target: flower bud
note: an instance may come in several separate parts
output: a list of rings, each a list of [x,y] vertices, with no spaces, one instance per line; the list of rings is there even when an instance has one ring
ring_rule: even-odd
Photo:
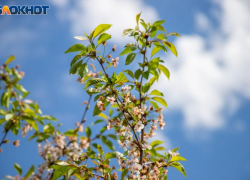
[[[117,51],[116,50],[116,45],[114,45],[112,49],[113,52]]]

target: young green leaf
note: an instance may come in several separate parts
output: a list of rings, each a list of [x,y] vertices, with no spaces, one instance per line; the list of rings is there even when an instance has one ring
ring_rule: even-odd
[[[112,25],[110,24],[101,24],[99,25],[95,28],[95,29],[93,33],[93,36],[91,37],[95,38],[95,37],[109,29]]]
[[[162,20],[158,21],[155,21],[153,24],[153,26],[157,26],[162,25],[165,21],[166,20]]]
[[[22,169],[20,165],[16,163],[14,165],[15,170],[18,172],[19,175],[23,174],[22,173]]]
[[[161,48],[157,46],[155,46],[152,51],[151,53],[151,57],[152,57],[158,52],[162,49]]]
[[[158,140],[153,141],[151,144],[150,144],[152,148],[153,146],[153,148],[159,145],[164,143],[165,142]]]
[[[128,34],[134,31],[132,30],[134,29],[128,28],[130,29],[125,29],[123,32],[123,37]],[[126,46],[125,45],[125,47],[126,47]]]
[[[126,73],[133,78],[134,78],[133,72],[130,70],[124,70],[125,74]]]
[[[82,63],[84,64],[81,64],[79,69],[78,72],[82,79],[84,77],[88,74],[88,67],[87,63]]]
[[[163,41],[163,44],[167,46],[172,52],[177,58],[177,51],[175,47],[172,43],[167,41]]]
[[[80,44],[76,44],[72,46],[66,51],[64,52],[67,53],[81,51],[86,51],[86,49],[84,45]]]
[[[158,102],[165,106],[165,107],[169,107],[168,106],[166,102],[163,98],[159,97],[155,97],[151,98]]]
[[[125,65],[130,65],[128,64],[132,63],[136,56],[136,54],[135,53],[131,53],[127,56],[126,60]]]
[[[181,172],[185,177],[187,177],[186,172],[183,166],[178,162],[173,162],[175,163],[171,163],[170,167],[171,166],[175,168]]]
[[[134,74],[134,76],[136,79],[140,79],[139,78],[142,73],[141,69],[140,68],[136,70]]]
[[[101,112],[101,111],[97,106],[96,104],[93,112],[93,116],[99,115]]]
[[[35,169],[34,165],[32,165],[24,177],[25,178],[29,178],[27,177],[31,176]]]
[[[160,96],[164,96],[162,92],[161,94],[161,92],[157,90],[153,90],[149,95],[155,95]]]
[[[108,33],[104,33],[100,35],[98,39],[98,45],[103,42],[106,41],[111,38],[111,35],[107,34]]]
[[[78,69],[79,69],[81,64],[83,60],[81,60],[79,61],[73,65],[70,69],[69,73],[72,74],[76,74]]]
[[[5,65],[7,65],[13,61],[14,61],[15,57],[16,56],[12,55],[6,60]]]
[[[178,37],[182,37],[176,32],[171,32],[173,33],[169,33],[165,34],[165,36],[169,36],[173,35]]]
[[[131,46],[133,47],[128,47],[123,50],[120,54],[120,56],[122,56],[131,52],[135,51],[136,49],[136,47]]]
[[[188,161],[186,159],[180,156],[175,156],[171,158],[171,161]]]
[[[100,83],[101,82],[107,82],[103,79],[99,78],[93,78],[89,80],[86,84],[84,88],[85,89],[90,86],[96,84]]]
[[[137,25],[138,25],[141,14],[142,13],[140,13],[136,15],[136,21]]]
[[[91,129],[87,126],[85,129],[86,135],[89,139],[92,133]]]
[[[169,80],[170,78],[170,73],[168,69],[164,66],[163,65],[159,65],[158,67],[165,75]]]

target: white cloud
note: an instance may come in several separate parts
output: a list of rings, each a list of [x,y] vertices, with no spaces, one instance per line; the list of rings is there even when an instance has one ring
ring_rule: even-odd
[[[104,0],[106,1],[100,0],[89,0],[85,1],[72,1],[73,7],[69,8],[67,6],[67,11],[66,15],[63,7],[61,13],[59,11],[59,16],[61,20],[69,20],[72,33],[72,36],[80,35],[84,35],[84,32],[88,34],[99,24],[111,24],[113,25],[108,32],[112,34],[112,38],[116,43],[124,45],[124,42],[126,42],[126,38],[122,38],[122,33],[124,29],[129,28],[133,28],[136,24],[135,20],[135,16],[143,10],[142,14],[142,18],[149,22],[152,22],[158,19],[157,11],[151,7],[147,5],[141,0],[133,1],[135,0]],[[62,6],[57,4],[59,3],[54,3],[60,7]]]
[[[197,22],[202,29],[207,31],[206,38],[197,34],[191,35],[185,35],[174,42],[178,50],[179,57],[176,60],[172,55],[166,57],[170,60],[165,64],[169,67],[171,74],[171,81],[166,83],[166,79],[161,79],[157,88],[165,92],[167,100],[169,104],[169,109],[178,109],[184,114],[185,129],[192,130],[213,130],[224,127],[227,118],[235,112],[239,107],[243,98],[250,99],[250,78],[249,74],[250,64],[250,56],[249,52],[250,44],[250,4],[248,1],[228,0],[221,0],[215,2],[220,8],[219,14],[217,15],[219,27],[212,27],[208,17],[203,14],[198,14]],[[163,81],[166,85],[162,87]]]

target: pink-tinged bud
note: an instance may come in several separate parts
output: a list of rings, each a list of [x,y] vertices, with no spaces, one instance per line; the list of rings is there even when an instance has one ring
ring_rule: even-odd
[[[4,66],[1,66],[0,69],[3,70],[4,68]]]
[[[117,172],[115,172],[113,173],[114,179],[116,179],[118,178]]]
[[[114,45],[112,49],[113,52],[116,51],[116,45]]]
[[[89,104],[88,101],[84,101],[84,104],[88,105]]]
[[[25,73],[26,72],[20,71],[19,72],[19,73],[22,79],[24,77]]]
[[[105,41],[101,43],[104,45],[107,45],[107,42]]]
[[[20,140],[17,140],[13,142],[13,145],[17,147],[20,145]]]
[[[4,152],[2,151],[4,150],[0,148],[0,153]]]
[[[18,69],[21,67],[18,65],[16,65],[15,68]]]
[[[110,54],[106,57],[111,58],[112,58],[112,55]]]

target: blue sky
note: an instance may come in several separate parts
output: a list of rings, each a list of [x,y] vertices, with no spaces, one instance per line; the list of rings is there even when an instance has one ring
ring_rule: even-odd
[[[123,45],[133,39],[121,38],[122,30],[135,25],[135,15],[142,11],[142,16],[147,21],[152,22],[159,19],[166,19],[165,28],[168,32],[177,31],[183,37],[171,39],[177,47],[179,57],[175,58],[172,54],[161,54],[171,74],[170,82],[162,78],[156,88],[164,92],[169,106],[164,112],[166,127],[157,137],[164,140],[166,148],[181,147],[180,153],[190,161],[184,163],[188,175],[187,180],[236,180],[250,180],[250,133],[249,129],[250,103],[250,78],[249,74],[250,64],[250,56],[248,52],[250,47],[250,4],[248,0],[192,0],[186,1],[180,0],[170,1],[158,0],[154,1],[130,0],[84,0],[80,1],[59,0],[43,1],[43,5],[51,5],[47,15],[37,16],[0,16],[0,60],[2,64],[11,54],[16,56],[16,63],[21,65],[21,69],[26,73],[22,82],[25,88],[31,91],[29,98],[38,101],[44,114],[54,115],[63,124],[62,131],[74,126],[74,122],[81,118],[83,111],[82,102],[88,98],[76,81],[76,77],[68,74],[69,64],[73,54],[63,54],[67,48],[75,43],[80,43],[72,37],[91,31],[100,23],[109,23],[114,24],[109,32],[114,35],[109,44],[110,49],[114,43],[118,48],[117,56],[121,52]],[[13,164],[17,161],[26,171],[32,163],[38,165],[42,160],[39,156],[35,142],[27,143],[26,139],[21,138],[21,147],[15,148],[10,144],[3,146],[4,151],[0,156],[0,179],[7,175],[15,175]],[[0,5],[34,5],[38,2],[30,1],[6,1],[0,0]],[[174,169],[169,171],[169,179],[186,179]],[[115,70],[120,72],[124,67],[124,58],[120,58],[120,66]],[[89,122],[94,120],[89,113],[87,117]],[[9,139],[14,140],[20,138],[10,135]]]

